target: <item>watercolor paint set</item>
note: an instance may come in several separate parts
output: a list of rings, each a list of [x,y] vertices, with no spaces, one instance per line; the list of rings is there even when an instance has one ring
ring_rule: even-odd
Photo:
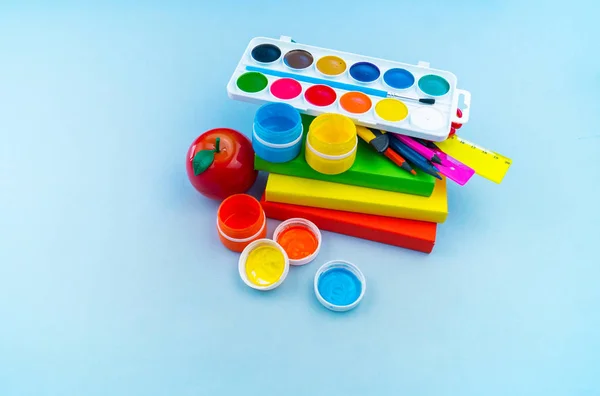
[[[337,113],[348,117],[358,125],[433,141],[445,141],[453,122],[463,124],[468,123],[471,98],[470,92],[457,88],[457,78],[451,72],[430,68],[428,63],[420,62],[416,65],[386,60],[296,43],[286,36],[279,39],[258,37],[250,41],[227,86],[228,95],[234,99],[261,104],[272,102],[286,102],[302,113],[315,116],[327,113]],[[461,95],[463,99],[462,118],[456,114]]]

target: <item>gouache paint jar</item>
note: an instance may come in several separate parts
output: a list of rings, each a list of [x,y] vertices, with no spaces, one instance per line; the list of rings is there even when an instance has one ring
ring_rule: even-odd
[[[333,175],[342,173],[348,170],[353,164],[356,158],[357,142],[357,133],[355,123],[349,118],[339,114],[328,114],[321,115],[314,119],[307,134],[305,156],[307,163],[316,171],[324,174]]]
[[[271,163],[282,163],[290,161],[299,155],[301,150],[303,126],[300,114],[295,108],[288,104],[284,103],[269,103],[260,107],[255,116],[253,129],[252,144],[254,150],[257,156]]]
[[[238,252],[242,252],[247,245],[256,240],[266,237],[266,217],[261,205],[254,197],[246,194],[237,194],[229,197],[224,200],[219,207],[217,214],[217,229],[220,239],[224,246],[233,251]]]

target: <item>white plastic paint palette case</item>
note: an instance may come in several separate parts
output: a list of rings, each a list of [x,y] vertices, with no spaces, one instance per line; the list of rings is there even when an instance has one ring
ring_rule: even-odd
[[[260,104],[271,102],[287,102],[302,113],[316,116],[326,113],[338,113],[348,116],[359,125],[434,141],[441,141],[447,138],[452,122],[467,123],[469,118],[470,93],[457,88],[457,77],[449,72],[430,68],[428,63],[421,62],[417,65],[406,64],[295,43],[288,37],[276,39],[258,37],[251,40],[229,82],[227,88],[229,97],[235,99]],[[342,59],[346,65],[340,65],[340,75],[324,74],[317,65],[321,59],[332,61],[332,56]],[[286,60],[286,55],[291,51],[300,56],[303,68],[292,68]],[[370,98],[357,106],[363,108],[358,112],[345,104],[352,103],[351,96],[358,99]],[[464,106],[461,119],[456,114],[460,96],[464,96]],[[346,95],[349,102],[340,101],[341,97],[350,92],[359,92],[363,94]],[[418,99],[435,99],[435,104],[422,104]],[[407,85],[397,84],[397,77],[410,80]],[[368,75],[360,81],[353,77],[366,76],[360,72],[365,70]],[[253,78],[257,80],[244,85],[242,81]],[[274,83],[282,79],[286,81],[273,87]],[[370,77],[377,77],[374,81],[366,82]],[[409,87],[411,75],[414,81]],[[307,89],[317,86],[310,91],[307,95]],[[400,121],[390,121],[399,117]],[[362,62],[361,66],[351,67]],[[291,82],[286,79],[292,79],[297,82]],[[275,88],[282,89],[275,93]],[[400,108],[400,113],[394,114]]]

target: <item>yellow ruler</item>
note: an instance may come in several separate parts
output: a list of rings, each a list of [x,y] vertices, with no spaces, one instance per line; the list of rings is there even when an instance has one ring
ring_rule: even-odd
[[[481,147],[463,139],[456,135],[454,135],[444,141],[440,142],[435,142],[436,146],[445,153],[459,161],[470,167],[479,175],[496,183],[500,183],[507,172],[512,162],[511,159],[494,152]]]

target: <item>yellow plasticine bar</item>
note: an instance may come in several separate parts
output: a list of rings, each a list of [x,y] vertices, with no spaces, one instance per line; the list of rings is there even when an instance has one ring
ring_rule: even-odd
[[[446,140],[441,142],[433,142],[437,147],[446,154],[461,162],[472,169],[479,175],[489,180],[500,184],[512,163],[511,159],[494,152],[478,146],[455,135],[453,135]]]
[[[446,179],[437,180],[431,197],[426,197],[373,189],[362,187],[294,177],[276,174],[270,174],[268,178],[265,195],[266,201],[337,210],[359,213],[441,223],[445,221],[448,213]]]

